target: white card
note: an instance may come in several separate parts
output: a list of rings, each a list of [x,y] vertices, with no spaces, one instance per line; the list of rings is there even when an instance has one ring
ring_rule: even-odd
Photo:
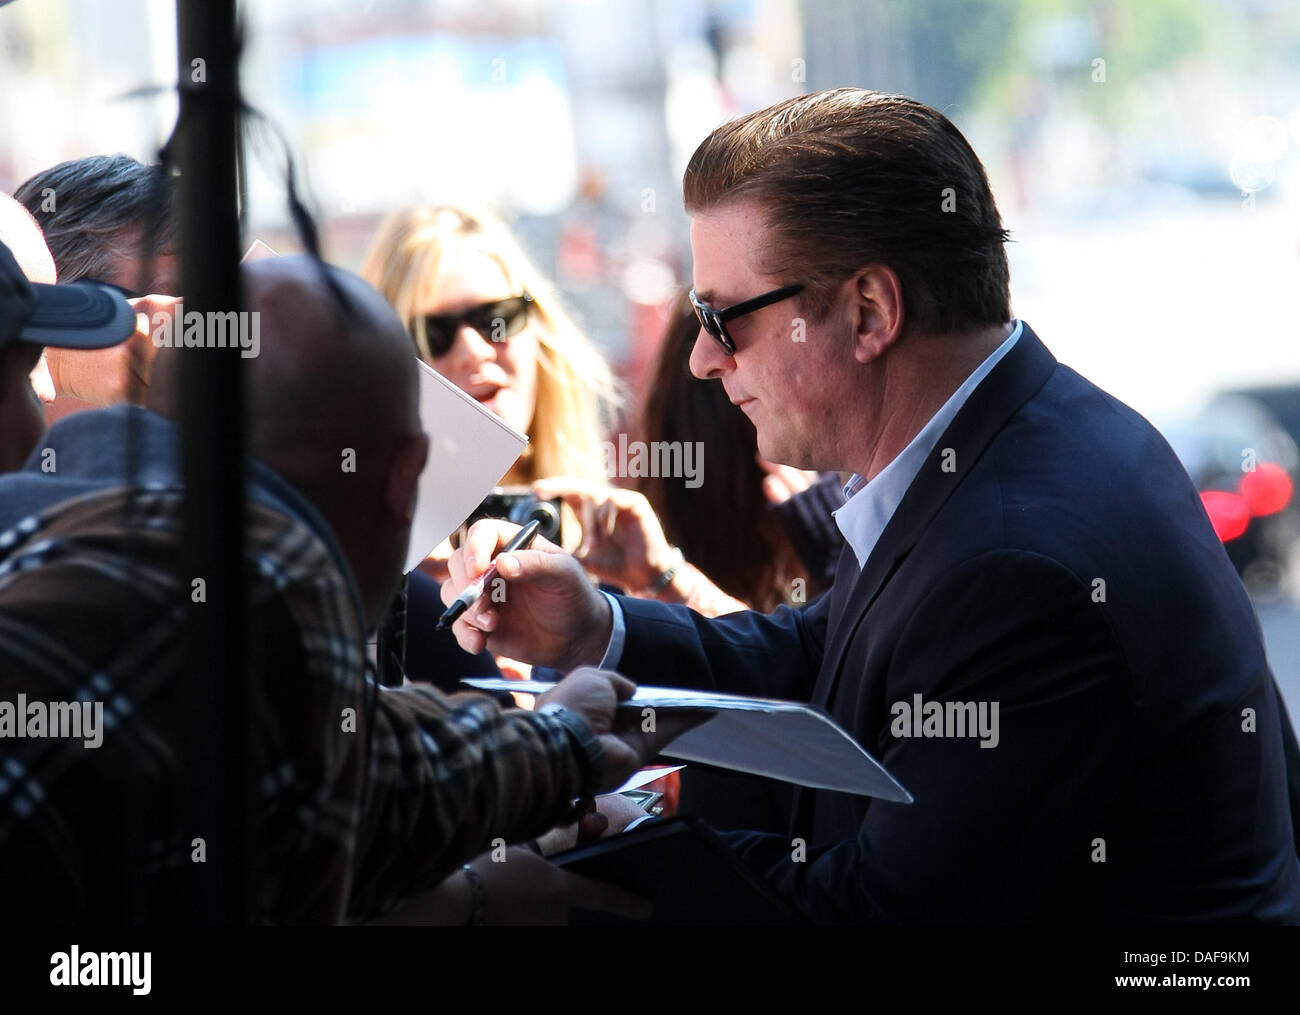
[[[528,438],[417,358],[420,374],[419,410],[423,428],[430,440],[429,458],[419,480],[417,503],[405,568],[409,573],[439,544],[453,533],[509,470],[528,444]]]

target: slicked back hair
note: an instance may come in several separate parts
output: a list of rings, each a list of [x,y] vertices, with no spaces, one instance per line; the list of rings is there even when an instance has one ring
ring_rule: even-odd
[[[106,280],[118,259],[140,253],[141,234],[150,236],[149,249],[157,254],[171,250],[174,242],[173,181],[160,166],[146,166],[125,154],[86,157],[65,162],[34,175],[18,187],[13,196],[37,219],[56,264],[60,283],[86,278]]]
[[[719,126],[696,149],[685,172],[683,186],[686,210],[693,215],[738,199],[755,200],[762,209],[774,243],[758,269],[786,283],[803,282],[802,305],[811,318],[820,319],[830,308],[835,287],[869,264],[887,264],[903,284],[904,330],[938,334],[1007,322],[1010,318],[1009,271],[1004,246],[1008,238],[980,161],[962,134],[942,113],[908,97],[852,88],[842,88],[793,98]]]

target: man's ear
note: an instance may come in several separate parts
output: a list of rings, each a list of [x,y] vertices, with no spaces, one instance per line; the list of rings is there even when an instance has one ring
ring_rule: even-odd
[[[865,364],[874,361],[895,344],[902,332],[904,321],[904,307],[901,281],[892,269],[882,263],[863,268],[847,283],[852,289],[852,296],[857,313],[854,347],[856,360]]]
[[[419,479],[427,459],[430,441],[425,433],[417,433],[401,439],[391,460],[385,486],[385,506],[390,514],[397,518],[402,524],[409,526],[413,520]]]

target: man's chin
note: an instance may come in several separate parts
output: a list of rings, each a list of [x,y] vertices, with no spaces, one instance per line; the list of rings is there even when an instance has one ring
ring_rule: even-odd
[[[788,446],[779,443],[767,444],[760,438],[757,444],[759,455],[764,459],[774,465],[792,465],[795,456],[791,454],[793,449]],[[793,466],[797,468],[802,468],[802,466]]]
[[[773,440],[769,443],[765,441],[760,432],[757,444],[759,455],[773,465],[780,465],[804,471],[823,471],[825,467],[814,463],[811,456],[805,449],[789,441]]]

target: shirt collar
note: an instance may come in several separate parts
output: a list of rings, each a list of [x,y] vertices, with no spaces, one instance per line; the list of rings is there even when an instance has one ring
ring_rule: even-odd
[[[1015,344],[1023,332],[1023,323],[1016,319],[1012,332],[967,378],[901,452],[870,481],[856,473],[843,488],[847,503],[832,513],[844,537],[853,550],[861,568],[865,567],[870,554],[923,464],[953,419],[975,389]]]

